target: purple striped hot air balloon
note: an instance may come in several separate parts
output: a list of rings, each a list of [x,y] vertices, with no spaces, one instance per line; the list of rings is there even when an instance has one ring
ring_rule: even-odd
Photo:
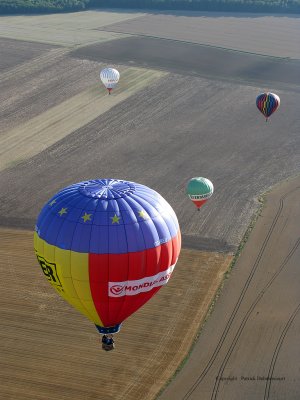
[[[265,92],[267,93],[262,93],[257,96],[256,101],[256,105],[260,112],[265,116],[266,120],[267,121],[270,116],[279,108],[280,104],[280,100],[279,96],[275,94],[270,92]]]

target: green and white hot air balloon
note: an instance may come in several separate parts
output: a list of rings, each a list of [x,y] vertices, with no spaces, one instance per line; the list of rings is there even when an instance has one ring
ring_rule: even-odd
[[[199,211],[199,210],[206,201],[212,196],[214,189],[212,182],[208,179],[203,177],[194,177],[188,182],[187,189],[187,193],[189,197],[193,202]]]

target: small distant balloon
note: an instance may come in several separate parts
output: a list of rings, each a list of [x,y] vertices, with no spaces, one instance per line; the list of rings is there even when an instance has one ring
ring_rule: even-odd
[[[116,86],[120,78],[120,74],[116,69],[112,68],[106,68],[100,71],[100,78],[102,82],[107,89],[109,93],[110,95],[113,88],[114,89]]]
[[[198,210],[206,203],[208,199],[212,196],[214,189],[212,182],[208,179],[203,177],[194,177],[188,182],[187,189],[187,193],[189,197],[193,202],[197,208]]]
[[[270,116],[279,108],[280,104],[280,100],[279,96],[275,94],[270,92],[265,92],[267,93],[262,93],[257,96],[256,101],[256,105],[260,112],[265,116],[266,120],[267,121]]]

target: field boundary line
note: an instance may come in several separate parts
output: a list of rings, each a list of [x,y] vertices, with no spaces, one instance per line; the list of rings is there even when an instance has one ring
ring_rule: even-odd
[[[300,58],[284,57],[274,56],[266,54],[247,51],[245,50],[240,50],[232,48],[213,45],[184,40],[179,39],[175,39],[151,35],[134,33],[118,31],[102,29],[96,29],[99,31],[121,34],[137,37],[151,38],[153,39],[169,41],[182,43],[194,45],[201,47],[205,47],[217,49],[225,51],[240,53],[245,54],[258,56],[267,58],[276,59],[281,61],[288,60],[299,61]]]

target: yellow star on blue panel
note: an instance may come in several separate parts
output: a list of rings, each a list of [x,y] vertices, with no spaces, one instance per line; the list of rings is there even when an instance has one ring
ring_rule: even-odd
[[[140,211],[138,212],[140,213],[138,213],[141,218],[145,219],[146,217],[146,215],[144,211],[142,210]]]
[[[62,215],[67,213],[67,208],[63,208],[58,212],[60,215],[61,217]]]
[[[81,218],[85,221],[83,222],[90,221],[91,221],[91,218],[92,214],[87,214],[85,211],[85,213]]]
[[[122,217],[118,217],[115,213],[114,217],[111,217],[112,221],[112,224],[117,223],[119,223],[119,219]]]
[[[51,206],[55,203],[56,203],[56,200],[55,199],[53,200],[48,204]]]

